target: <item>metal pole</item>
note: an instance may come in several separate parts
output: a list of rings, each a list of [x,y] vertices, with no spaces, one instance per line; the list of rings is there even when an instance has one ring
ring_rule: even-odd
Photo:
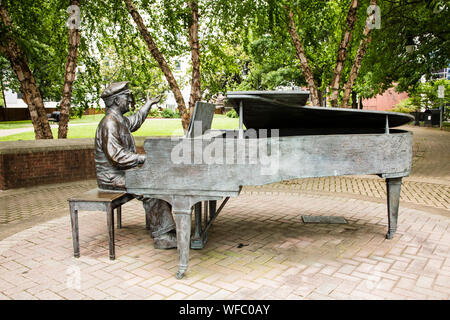
[[[4,88],[3,77],[3,71],[2,69],[0,73],[0,77],[1,93],[3,98],[4,106],[2,109],[0,105],[1,112],[0,115],[0,119],[4,121],[7,121],[8,119],[6,111],[7,106],[5,94]]]
[[[389,128],[389,122],[388,115],[386,115],[385,130],[385,134],[389,134],[390,133]]]
[[[438,98],[442,99],[441,100],[440,113],[440,130],[442,130],[443,120],[443,112],[444,110],[443,101],[445,97],[445,86],[443,85],[439,85],[438,88]]]
[[[4,103],[4,107],[5,109],[7,108],[6,99],[4,91],[3,74],[3,70],[0,74],[0,79],[1,91],[3,98]]]
[[[239,138],[242,139],[243,137],[243,103],[241,99],[239,106]]]

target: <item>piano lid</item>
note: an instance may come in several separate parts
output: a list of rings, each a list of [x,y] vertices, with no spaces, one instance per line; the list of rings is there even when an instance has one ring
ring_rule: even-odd
[[[227,92],[227,98],[239,115],[239,104],[242,100],[243,112],[243,122],[246,128],[261,129],[320,128],[349,129],[365,128],[366,129],[382,129],[386,127],[386,117],[388,117],[389,127],[395,127],[400,126],[415,119],[410,115],[394,112],[375,111],[340,108],[330,108],[305,106],[307,100],[309,95],[309,91],[292,90],[287,91],[243,91]]]

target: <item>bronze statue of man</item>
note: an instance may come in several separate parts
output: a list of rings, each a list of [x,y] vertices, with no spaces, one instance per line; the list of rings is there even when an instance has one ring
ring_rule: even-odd
[[[101,95],[106,107],[106,115],[100,122],[96,131],[95,144],[95,162],[98,187],[104,190],[126,190],[125,183],[125,170],[135,167],[145,162],[146,156],[137,153],[134,139],[131,133],[139,129],[145,120],[152,106],[160,101],[160,96],[148,101],[134,114],[125,118],[124,114],[130,110],[130,105],[134,104],[133,96],[128,87],[128,81],[112,83]],[[154,247],[158,249],[168,249],[177,247],[175,227],[170,205],[162,200],[137,196],[137,199],[142,201],[151,233],[154,240]]]

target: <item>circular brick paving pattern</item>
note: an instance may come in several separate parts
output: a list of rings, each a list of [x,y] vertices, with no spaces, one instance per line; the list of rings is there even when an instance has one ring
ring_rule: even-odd
[[[208,243],[203,250],[191,250],[189,270],[183,280],[176,280],[177,254],[175,250],[155,250],[144,223],[144,213],[141,203],[134,200],[123,207],[123,228],[116,231],[116,261],[108,260],[108,245],[105,214],[100,212],[81,212],[79,217],[81,258],[77,259],[72,256],[73,252],[69,216],[58,218],[18,233],[0,242],[0,299],[411,299],[448,299],[450,295],[450,218],[407,208],[400,208],[398,231],[392,240],[386,240],[387,216],[385,204],[331,196],[299,194],[245,194],[231,199],[210,230]],[[303,224],[302,215],[323,216],[343,216],[348,224]]]

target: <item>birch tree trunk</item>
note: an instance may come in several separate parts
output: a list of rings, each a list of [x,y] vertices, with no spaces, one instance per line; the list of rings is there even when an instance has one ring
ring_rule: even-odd
[[[68,133],[69,111],[70,113],[71,102],[73,83],[75,79],[76,69],[77,64],[76,63],[78,53],[78,49],[80,42],[80,32],[77,25],[70,25],[68,33],[68,52],[65,69],[64,83],[63,87],[61,105],[59,126],[58,129],[58,139],[66,139]],[[80,0],[71,0],[70,3],[71,6],[80,6]]]
[[[367,35],[366,30],[370,30],[366,25],[364,32],[364,38],[360,42],[355,58],[354,62],[351,69],[348,80],[344,85],[344,90],[342,104],[342,108],[349,108],[349,100],[354,83],[356,79],[364,57],[371,39],[371,37]]]
[[[340,83],[342,72],[347,55],[348,49],[351,42],[352,37],[352,33],[354,28],[357,16],[356,16],[358,4],[358,0],[352,0],[350,6],[347,16],[346,21],[346,28],[343,36],[340,43],[338,51],[337,59],[334,71],[333,78],[331,85],[331,107],[338,107],[338,99],[339,95]]]
[[[311,70],[301,41],[298,35],[297,30],[295,23],[293,19],[293,11],[286,7],[285,8],[288,12],[288,30],[294,45],[296,52],[297,57],[300,61],[300,65],[303,73],[307,82],[310,92],[311,101],[314,106],[321,106],[321,101],[319,100],[319,96],[317,86],[314,80],[314,76]]]
[[[124,0],[126,7],[136,24],[143,38],[146,43],[148,48],[152,55],[159,65],[160,68],[167,80],[172,92],[173,92],[182,120],[182,125],[185,131],[187,130],[189,123],[189,113],[187,112],[185,102],[176,80],[164,57],[158,48],[152,37],[150,33],[145,26],[142,18],[138,12],[132,0]]]
[[[201,100],[201,85],[200,62],[200,48],[198,36],[199,23],[198,18],[198,4],[196,0],[192,0],[194,1],[189,1],[189,6],[192,12],[192,19],[191,24],[189,27],[189,42],[191,50],[192,72],[191,86],[191,90],[189,102],[189,112],[192,116],[194,107],[196,102]]]
[[[372,29],[371,30],[366,22],[364,29],[362,38],[360,41],[352,68],[350,72],[349,77],[347,81],[344,86],[344,90],[342,103],[342,107],[349,108],[349,98],[352,91],[353,86],[356,79],[364,57],[366,53],[368,47],[371,41],[371,37],[370,33]],[[370,1],[371,5],[376,5],[376,1]]]
[[[52,139],[53,137],[46,113],[44,103],[35,79],[29,67],[27,59],[25,54],[14,39],[9,35],[7,30],[4,29],[0,31],[0,53],[6,56],[10,63],[12,68],[16,75],[19,81],[24,100],[27,104],[34,129],[36,139]],[[7,11],[0,0],[0,15],[2,24],[7,28],[11,27],[12,25]]]

